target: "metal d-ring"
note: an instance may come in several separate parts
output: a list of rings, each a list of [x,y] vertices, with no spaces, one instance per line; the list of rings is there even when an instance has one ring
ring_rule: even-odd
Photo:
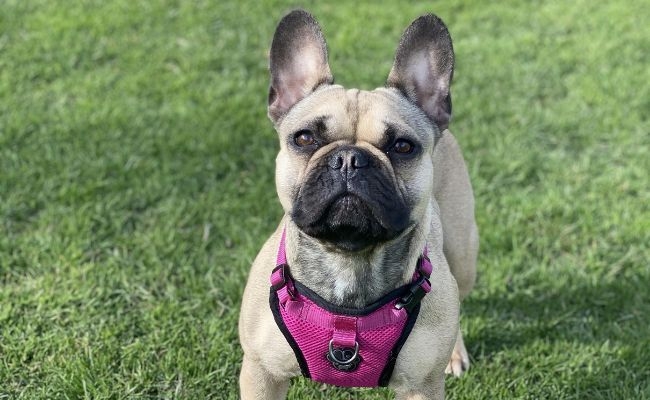
[[[339,364],[343,365],[347,365],[351,364],[357,359],[359,352],[358,353],[359,347],[359,345],[357,341],[355,341],[354,353],[350,359],[345,360],[341,360],[335,355],[333,345],[333,339],[331,339],[328,346],[329,348],[329,355],[331,358],[331,360]]]

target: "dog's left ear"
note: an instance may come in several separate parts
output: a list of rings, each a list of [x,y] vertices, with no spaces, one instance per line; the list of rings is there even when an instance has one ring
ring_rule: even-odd
[[[451,117],[451,104],[450,85],[453,74],[454,56],[451,37],[443,21],[432,13],[417,18],[404,32],[396,52],[394,64],[391,70],[387,81],[387,85],[398,89],[411,101],[421,108],[432,121],[437,125],[441,132],[448,127]]]

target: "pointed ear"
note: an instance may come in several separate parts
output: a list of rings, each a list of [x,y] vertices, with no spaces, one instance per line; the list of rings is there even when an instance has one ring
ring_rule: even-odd
[[[437,125],[441,132],[448,127],[451,117],[451,104],[450,85],[453,74],[454,56],[450,34],[442,20],[433,14],[427,14],[416,19],[405,31],[400,41],[395,57],[395,61],[388,78],[387,85],[398,89],[411,101],[421,108],[432,121]]]
[[[307,12],[303,10],[295,10],[284,17],[279,23],[274,35],[270,53],[270,70],[271,80],[268,101],[268,116],[276,125],[286,113],[298,102],[311,93],[322,84],[330,84],[334,81],[328,64],[326,44],[320,28],[316,20]]]

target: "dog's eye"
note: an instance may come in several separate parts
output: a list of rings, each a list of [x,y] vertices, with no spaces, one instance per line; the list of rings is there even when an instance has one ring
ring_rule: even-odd
[[[393,145],[392,149],[397,153],[402,154],[409,154],[413,152],[415,146],[409,141],[404,139],[398,139]]]
[[[316,144],[316,140],[314,136],[314,134],[309,131],[305,130],[304,130],[297,132],[294,137],[294,142],[297,146],[302,147],[310,146]]]

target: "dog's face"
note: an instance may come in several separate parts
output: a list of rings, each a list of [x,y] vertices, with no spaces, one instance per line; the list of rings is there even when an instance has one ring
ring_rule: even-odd
[[[326,241],[346,250],[358,250],[396,237],[423,214],[432,192],[432,169],[431,152],[436,131],[425,115],[396,91],[381,89],[371,92],[344,89],[336,84],[319,89],[294,107],[278,127],[282,145],[277,160],[276,181],[279,195],[286,210],[290,211],[293,220],[299,228],[309,235]]]
[[[327,61],[326,45],[316,21],[305,11],[293,11],[281,21],[276,31],[271,51],[271,85],[269,97],[269,114],[280,136],[281,150],[277,157],[276,184],[281,203],[299,229],[308,235],[345,251],[359,251],[393,239],[405,230],[421,221],[432,194],[432,151],[436,139],[448,125],[451,109],[449,86],[453,69],[453,52],[448,32],[440,20],[430,15],[419,18],[404,33],[386,87],[372,91],[348,90],[334,84]]]

